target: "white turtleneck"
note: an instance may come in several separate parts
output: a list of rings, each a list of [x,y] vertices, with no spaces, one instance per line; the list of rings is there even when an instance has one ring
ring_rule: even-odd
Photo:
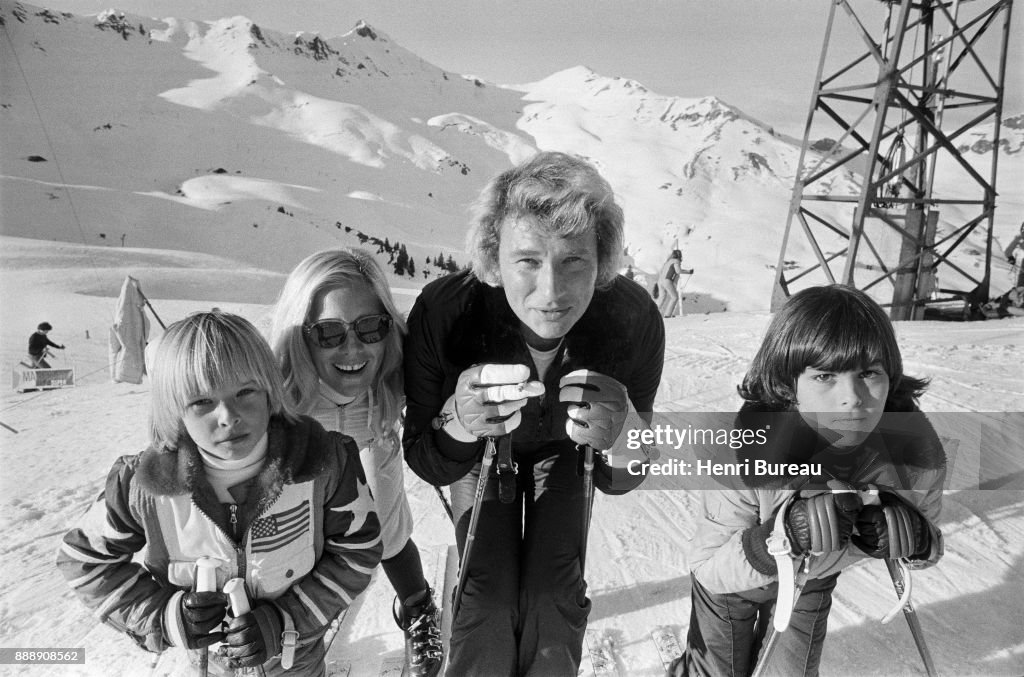
[[[203,462],[207,479],[215,491],[218,499],[222,503],[237,503],[236,498],[229,492],[230,488],[243,483],[259,474],[265,462],[268,445],[268,434],[265,432],[251,452],[243,458],[235,460],[228,460],[219,458],[200,448],[199,452]]]
[[[328,430],[338,431],[353,438],[361,450],[373,443],[374,435],[371,426],[371,408],[369,392],[357,397],[343,395],[321,380],[319,384],[319,393],[321,397],[309,414]]]

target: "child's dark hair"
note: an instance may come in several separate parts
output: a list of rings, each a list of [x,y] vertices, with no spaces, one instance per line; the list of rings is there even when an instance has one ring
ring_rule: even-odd
[[[830,371],[858,370],[876,363],[880,363],[891,381],[885,410],[906,410],[926,389],[928,381],[903,374],[902,360],[892,324],[882,308],[863,292],[848,286],[837,284],[805,289],[793,295],[771,321],[763,341],[738,390],[743,399],[773,408],[783,408],[796,404],[795,385],[798,376],[808,367]]]
[[[49,323],[44,321],[37,326],[37,331],[48,331],[52,330],[52,325]]]

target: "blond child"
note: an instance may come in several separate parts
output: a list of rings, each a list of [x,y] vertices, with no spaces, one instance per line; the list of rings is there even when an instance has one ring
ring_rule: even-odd
[[[170,326],[155,349],[151,377],[151,445],[140,454],[118,458],[108,476],[105,489],[78,525],[66,533],[56,563],[78,596],[102,621],[127,634],[145,650],[160,652],[173,646],[199,651],[220,640],[224,644],[210,655],[210,673],[219,674],[236,668],[261,667],[268,674],[325,675],[323,636],[330,622],[367,586],[381,553],[379,525],[352,439],[325,430],[313,420],[295,415],[287,400],[273,355],[258,331],[245,319],[216,310],[194,314]],[[224,584],[241,577],[252,610],[235,617],[228,613]],[[210,558],[216,565],[215,591],[196,591],[196,562],[201,558]]]

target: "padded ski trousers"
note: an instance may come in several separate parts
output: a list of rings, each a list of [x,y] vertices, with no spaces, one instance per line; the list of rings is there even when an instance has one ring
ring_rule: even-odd
[[[584,495],[577,454],[564,452],[556,455],[534,455],[516,458],[519,464],[516,499],[505,505],[498,500],[498,479],[493,472],[488,480],[468,566],[468,576],[458,617],[454,619],[447,675],[480,677],[545,676],[561,677],[577,674],[590,605],[580,565]],[[480,470],[479,465],[450,487],[460,553],[464,547]]]
[[[707,591],[691,573],[692,607],[685,659],[688,676],[693,677],[746,677],[755,669],[766,632],[771,626],[777,594],[777,583],[738,593],[717,594]],[[764,674],[779,677],[816,676],[818,671],[831,603],[831,598],[839,573],[825,578],[808,580],[795,606],[789,627],[779,635]]]

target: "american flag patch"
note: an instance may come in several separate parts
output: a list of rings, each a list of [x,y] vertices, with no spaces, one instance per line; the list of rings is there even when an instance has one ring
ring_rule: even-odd
[[[252,528],[252,542],[251,549],[252,553],[268,552],[278,549],[297,539],[309,530],[310,504],[308,498],[299,505],[288,510],[261,518],[254,522]]]

